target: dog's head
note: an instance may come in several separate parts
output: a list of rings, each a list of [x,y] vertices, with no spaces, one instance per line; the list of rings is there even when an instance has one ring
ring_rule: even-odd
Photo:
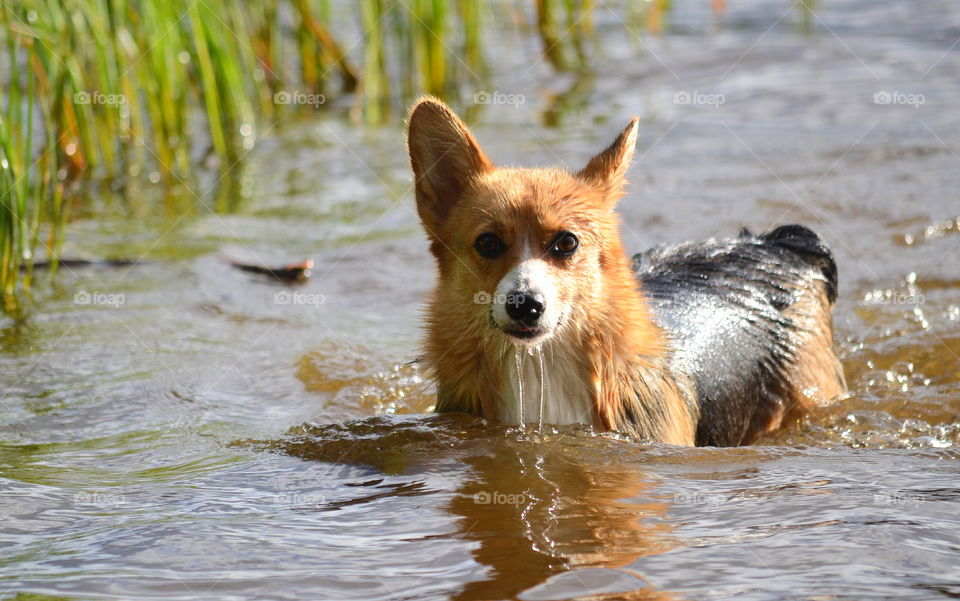
[[[593,158],[576,174],[561,169],[493,167],[463,122],[443,102],[425,97],[413,107],[408,122],[408,147],[415,179],[417,208],[440,268],[440,283],[432,310],[448,315],[448,327],[467,327],[471,324],[489,328],[516,344],[538,345],[571,323],[579,323],[608,295],[618,291],[605,289],[603,271],[624,258],[614,206],[620,197],[636,139],[637,119],[632,120],[611,146]]]

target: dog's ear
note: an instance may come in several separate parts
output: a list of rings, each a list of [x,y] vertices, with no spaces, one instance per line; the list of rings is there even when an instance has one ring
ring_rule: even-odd
[[[464,123],[440,100],[426,96],[412,107],[407,125],[407,144],[415,180],[415,189],[418,213],[431,239],[437,239],[440,227],[452,208],[456,205],[471,179],[494,168]]]
[[[612,201],[616,201],[622,193],[623,187],[626,182],[625,177],[635,150],[638,127],[638,118],[634,117],[614,142],[606,149],[592,158],[586,166],[576,174],[578,178],[600,188]]]

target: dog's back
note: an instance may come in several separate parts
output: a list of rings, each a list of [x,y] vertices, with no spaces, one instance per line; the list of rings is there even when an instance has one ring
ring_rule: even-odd
[[[789,224],[757,237],[744,229],[739,238],[660,247],[635,256],[633,265],[656,318],[674,341],[673,371],[692,376],[700,410],[695,444],[724,446],[749,444],[787,420],[844,393],[845,387],[842,369],[833,349],[831,311],[837,292],[837,271],[831,252],[819,236],[803,226]]]

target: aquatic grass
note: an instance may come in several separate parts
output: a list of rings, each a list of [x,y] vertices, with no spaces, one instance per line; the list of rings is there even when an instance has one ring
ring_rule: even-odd
[[[306,79],[296,72],[276,73],[285,47],[281,44],[285,2],[268,0],[254,8],[224,0],[140,0],[29,0],[0,7],[2,47],[4,63],[0,149],[3,167],[0,176],[0,292],[8,309],[18,287],[28,291],[34,251],[41,247],[55,265],[66,190],[74,191],[81,180],[136,177],[149,169],[161,179],[174,183],[186,177],[197,159],[213,154],[229,165],[254,144],[257,114],[270,116],[275,108],[271,88]],[[325,35],[323,27],[313,22],[296,30],[301,39],[315,40]],[[325,40],[320,56],[332,64],[339,58],[333,41]],[[302,16],[318,5],[296,1]],[[41,225],[50,224],[50,235],[40,240]],[[303,60],[301,64],[312,68],[313,61]],[[204,127],[195,131],[200,116]],[[259,56],[254,48],[266,48]]]
[[[33,248],[38,237],[42,219],[52,209],[59,215],[60,193],[51,196],[52,206],[33,201],[36,190],[41,198],[47,197],[43,190],[51,187],[51,174],[56,171],[51,153],[42,154],[31,166],[27,161],[31,160],[37,122],[35,107],[38,103],[37,77],[28,69],[24,71],[22,86],[11,86],[6,110],[0,113],[0,292],[3,298],[4,309],[9,309],[21,267],[27,266],[25,280],[29,282]],[[12,73],[19,72],[21,65],[11,53],[10,68]],[[56,224],[60,220],[50,219]]]
[[[84,181],[123,182],[147,176],[152,182],[178,184],[189,179],[197,162],[229,169],[254,145],[259,129],[281,117],[285,111],[318,108],[282,105],[291,92],[304,90],[320,98],[356,93],[353,115],[371,124],[398,117],[412,97],[424,92],[455,99],[467,81],[476,85],[483,74],[484,19],[498,8],[468,0],[358,0],[354,2],[323,0],[263,0],[254,4],[226,0],[25,0],[0,4],[0,78],[3,84],[0,102],[0,288],[5,308],[16,302],[17,290],[29,291],[35,251],[45,255],[55,272],[61,231],[69,204],[84,202]],[[582,68],[587,63],[594,3],[590,0],[532,0],[525,6],[536,13],[547,59],[560,69]]]
[[[364,112],[370,121],[377,123],[382,121],[386,112],[389,101],[389,90],[388,73],[386,63],[386,50],[384,46],[384,36],[385,32],[382,0],[360,0],[361,21],[364,33],[364,42],[363,46],[364,56],[365,74],[362,85],[362,99]]]

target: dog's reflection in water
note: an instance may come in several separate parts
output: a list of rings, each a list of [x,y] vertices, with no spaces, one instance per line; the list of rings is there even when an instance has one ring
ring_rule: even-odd
[[[267,447],[309,460],[368,466],[388,475],[453,472],[441,481],[456,483],[451,500],[442,506],[456,518],[457,537],[474,544],[473,557],[486,568],[483,577],[467,583],[453,597],[459,601],[514,598],[527,591],[529,598],[672,599],[672,595],[656,590],[629,566],[639,558],[676,548],[666,516],[670,504],[655,490],[657,482],[640,468],[650,453],[643,445],[594,435],[576,427],[542,432],[506,427],[463,415],[447,414],[428,416],[397,416],[370,418],[342,424],[297,427],[283,440],[264,443]],[[432,482],[424,494],[436,494],[436,480]],[[357,498],[344,503],[357,504]]]
[[[512,598],[536,586],[530,598],[671,599],[671,595],[654,590],[642,577],[625,567],[640,557],[665,552],[675,547],[665,517],[669,504],[655,497],[654,484],[636,465],[618,464],[614,456],[609,463],[589,461],[596,454],[570,447],[555,436],[540,440],[534,437],[513,441],[497,452],[465,458],[472,474],[448,508],[458,517],[463,538],[479,543],[474,554],[477,561],[490,567],[489,579],[468,583],[455,599],[459,601]],[[611,446],[631,444],[610,440],[605,451],[611,452]]]

